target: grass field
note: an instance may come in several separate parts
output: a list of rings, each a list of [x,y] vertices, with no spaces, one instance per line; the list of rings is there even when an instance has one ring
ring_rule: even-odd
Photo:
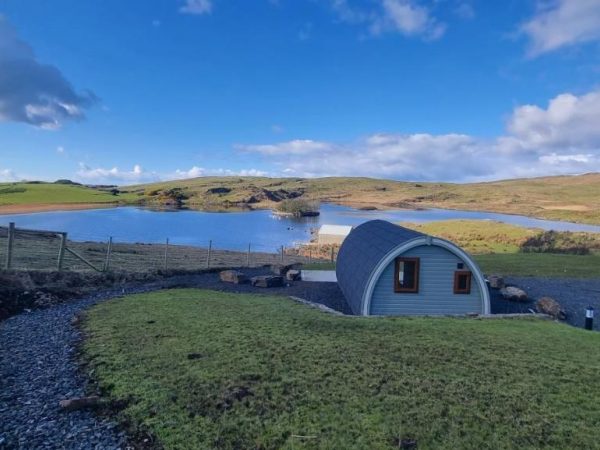
[[[7,205],[51,204],[86,203],[94,204],[97,203],[116,203],[135,200],[134,196],[130,194],[125,194],[113,195],[108,192],[83,186],[48,183],[0,183],[0,206]]]
[[[551,322],[533,319],[360,318],[331,316],[283,298],[222,293],[198,290],[173,290],[116,299],[94,307],[83,324],[88,335],[83,350],[105,395],[114,400],[126,400],[128,406],[118,414],[133,427],[151,431],[167,449],[221,448],[294,449],[308,448],[371,449],[399,448],[401,440],[416,440],[419,449],[479,449],[597,448],[600,431],[600,335]]]

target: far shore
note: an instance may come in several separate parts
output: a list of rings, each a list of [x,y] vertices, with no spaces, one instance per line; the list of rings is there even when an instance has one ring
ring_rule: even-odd
[[[0,205],[0,215],[19,214],[24,214],[42,212],[65,211],[108,208],[120,206],[116,203],[59,203],[57,204],[29,204],[7,205]]]

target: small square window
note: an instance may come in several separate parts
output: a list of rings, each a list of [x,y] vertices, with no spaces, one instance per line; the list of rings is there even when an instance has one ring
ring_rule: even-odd
[[[461,263],[457,263],[457,269],[460,270],[464,269],[464,263],[460,262]]]
[[[469,294],[471,289],[471,281],[472,275],[470,271],[456,271],[454,275],[454,294]]]
[[[398,257],[395,261],[394,291],[398,293],[418,293],[419,277],[419,258],[408,258]]]

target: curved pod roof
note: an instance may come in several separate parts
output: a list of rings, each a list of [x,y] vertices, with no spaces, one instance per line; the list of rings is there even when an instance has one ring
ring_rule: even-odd
[[[437,238],[380,220],[374,220],[362,224],[354,229],[345,240],[340,249],[337,260],[336,273],[339,285],[353,312],[358,315],[369,315],[371,299],[375,285],[383,271],[396,257],[413,248],[424,245],[434,245],[444,248],[459,257],[467,266],[472,273],[474,281],[478,283],[482,296],[482,314],[490,314],[490,306],[489,293],[484,277],[475,261],[463,250],[451,242],[443,239]]]

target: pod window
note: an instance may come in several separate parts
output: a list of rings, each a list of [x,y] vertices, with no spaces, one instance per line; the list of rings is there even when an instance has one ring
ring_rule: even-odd
[[[471,283],[472,275],[470,271],[456,271],[454,275],[454,294],[469,294],[471,290]]]
[[[418,293],[419,285],[419,258],[410,258],[398,257],[395,261],[394,291],[397,293]]]

